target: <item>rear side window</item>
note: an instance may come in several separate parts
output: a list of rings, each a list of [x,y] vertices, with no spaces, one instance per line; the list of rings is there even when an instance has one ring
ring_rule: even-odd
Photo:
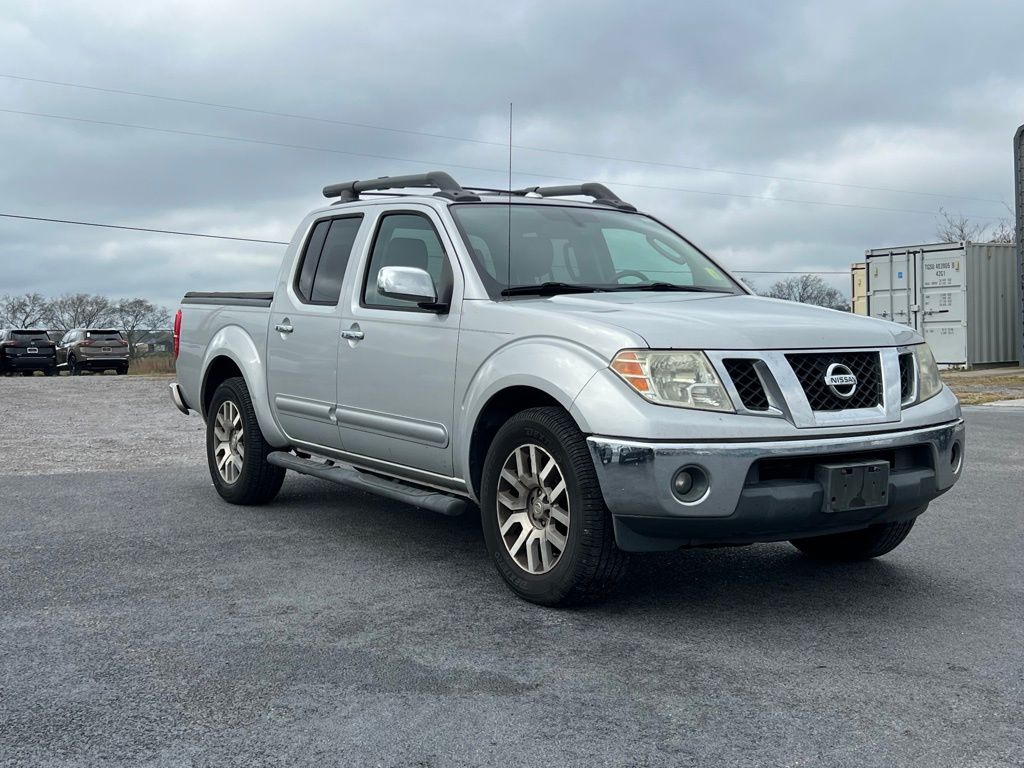
[[[296,291],[305,303],[335,305],[338,301],[346,268],[362,219],[361,215],[325,220],[317,223],[310,236],[296,283]]]
[[[312,295],[313,282],[323,246],[330,224],[329,220],[317,222],[310,236],[306,246],[296,286],[296,291],[303,300],[308,302]]]

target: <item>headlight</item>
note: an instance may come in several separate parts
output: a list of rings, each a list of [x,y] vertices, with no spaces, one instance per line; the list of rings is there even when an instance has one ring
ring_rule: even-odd
[[[918,395],[915,402],[922,402],[938,394],[941,390],[943,385],[936,362],[928,344],[923,343],[912,347],[915,362],[918,385]]]
[[[720,380],[705,355],[698,351],[678,351],[624,350],[616,355],[610,366],[627,384],[647,400],[662,405],[716,411],[734,412],[733,406]]]

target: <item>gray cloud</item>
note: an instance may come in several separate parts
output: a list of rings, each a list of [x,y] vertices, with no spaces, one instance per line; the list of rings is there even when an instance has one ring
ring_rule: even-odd
[[[520,150],[515,151],[515,184],[546,181],[541,176],[614,180],[621,195],[680,228],[736,269],[844,269],[870,246],[929,241],[938,205],[993,220],[1007,215],[999,203],[962,200],[954,196],[1012,200],[1010,142],[1024,99],[1018,52],[1024,8],[1008,3],[799,3],[403,2],[291,3],[272,6],[189,2],[152,6],[126,2],[42,4],[13,1],[0,21],[0,73],[83,83],[503,143],[508,100],[516,102],[516,144],[857,185],[934,192],[947,198],[773,180]],[[326,182],[445,166],[466,183],[503,184],[504,147],[115,95],[0,78],[0,108],[334,149],[323,152],[0,113],[0,211],[287,240]],[[171,306],[185,289],[259,289],[273,282],[280,248],[0,220],[0,293],[87,291],[146,295]],[[777,202],[762,197],[817,201],[835,206]]]

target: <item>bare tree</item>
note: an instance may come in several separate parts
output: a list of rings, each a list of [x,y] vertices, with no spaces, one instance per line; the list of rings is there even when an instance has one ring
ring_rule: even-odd
[[[80,293],[62,295],[49,303],[46,319],[51,329],[64,332],[76,328],[95,327],[110,324],[113,318],[112,305],[109,299],[103,296]]]
[[[112,312],[115,321],[124,332],[129,344],[130,355],[134,357],[136,353],[136,346],[143,337],[151,331],[167,327],[171,316],[165,307],[158,307],[146,299],[136,298],[122,298],[113,305]]]
[[[996,243],[1007,243],[1011,244],[1016,242],[1015,228],[1011,226],[1007,220],[1002,220],[991,232],[986,238],[987,242]]]
[[[22,295],[14,296],[5,295],[0,298],[0,327],[21,328],[29,328],[43,324],[48,308],[48,301],[39,293],[27,293]]]
[[[939,214],[942,218],[936,229],[936,234],[941,242],[947,242],[951,243],[964,241],[1002,243],[1016,243],[1016,236],[1015,227],[1011,225],[1009,219],[1003,219],[989,231],[985,226],[971,221],[968,217],[962,214],[952,214],[940,207]],[[1009,206],[1005,206],[1012,216]]]
[[[808,274],[797,277],[793,277],[776,282],[768,290],[763,293],[764,296],[815,305],[840,310],[849,310],[850,306],[848,301],[839,290],[828,285],[820,276]]]
[[[936,228],[936,234],[941,242],[975,241],[984,232],[984,226],[971,222],[969,218],[962,214],[955,215],[940,207],[939,214],[942,218]]]

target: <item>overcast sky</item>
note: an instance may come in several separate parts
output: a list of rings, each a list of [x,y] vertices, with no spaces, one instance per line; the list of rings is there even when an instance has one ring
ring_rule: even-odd
[[[0,22],[0,74],[325,118],[319,122],[0,77],[0,212],[287,241],[304,212],[319,204],[324,183],[445,168],[464,184],[504,185],[508,102],[515,103],[514,185],[588,179],[604,181],[624,198],[668,221],[735,270],[844,270],[868,248],[932,241],[939,206],[995,225],[1013,199],[1012,135],[1024,118],[1024,2],[670,2],[391,0],[316,2],[46,2],[5,0]],[[84,291],[147,297],[172,307],[185,290],[270,289],[283,247],[0,219],[0,293]],[[159,128],[164,132],[81,121],[103,121]],[[848,292],[848,277],[831,276],[832,283]],[[186,136],[200,132],[247,141]]]

